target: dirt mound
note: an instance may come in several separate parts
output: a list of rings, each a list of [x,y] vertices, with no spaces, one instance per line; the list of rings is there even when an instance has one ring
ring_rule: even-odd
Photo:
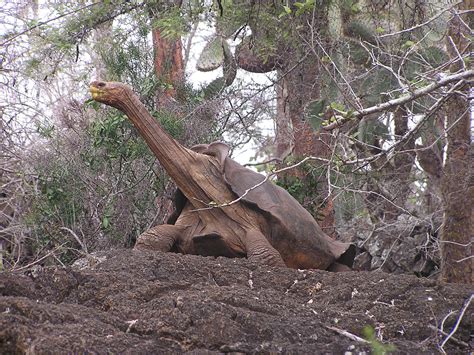
[[[417,353],[434,351],[445,336],[436,331],[444,318],[444,330],[449,332],[459,316],[459,311],[446,317],[452,311],[460,310],[472,292],[472,286],[446,284],[404,275],[391,275],[379,272],[358,272],[340,273],[272,268],[254,264],[244,259],[209,258],[128,250],[113,250],[89,259],[87,267],[63,268],[39,268],[23,273],[0,273],[0,353],[90,352],[97,353],[159,353],[165,351],[206,353],[215,352],[251,352],[334,353],[372,351],[383,343],[392,343],[399,352]],[[445,351],[465,353],[469,351],[469,331],[472,327],[472,305],[467,310],[454,336],[445,346]],[[361,337],[366,326],[371,327],[380,340],[364,343],[338,333],[337,328]]]

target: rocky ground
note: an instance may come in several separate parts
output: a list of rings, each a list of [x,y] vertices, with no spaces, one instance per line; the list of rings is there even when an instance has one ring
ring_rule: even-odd
[[[165,352],[216,353],[226,352],[245,353],[346,353],[359,354],[396,348],[395,352],[418,354],[439,352],[439,346],[446,337],[439,329],[449,333],[460,317],[460,312],[474,290],[470,285],[445,284],[413,276],[388,274],[381,272],[354,272],[340,273],[272,268],[255,264],[242,259],[210,258],[129,250],[116,250],[97,254],[70,268],[32,268],[21,272],[0,274],[0,353],[161,353]],[[443,346],[446,353],[468,353],[473,350],[469,332],[473,327],[473,302],[466,310],[453,337]],[[373,331],[373,337],[363,332],[365,328]],[[365,337],[368,341],[353,336]]]

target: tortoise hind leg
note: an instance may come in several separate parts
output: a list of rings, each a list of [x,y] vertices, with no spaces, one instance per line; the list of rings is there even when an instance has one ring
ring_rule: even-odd
[[[285,263],[282,258],[279,252],[273,247],[262,233],[257,230],[253,229],[247,231],[246,235],[243,241],[247,254],[247,258],[250,260],[254,260],[261,263],[272,266],[286,267]]]
[[[188,226],[181,226],[166,224],[164,225],[159,225],[149,229],[141,234],[138,238],[136,243],[134,249],[159,251],[166,252],[171,250],[182,236],[186,234],[186,230],[188,229]]]

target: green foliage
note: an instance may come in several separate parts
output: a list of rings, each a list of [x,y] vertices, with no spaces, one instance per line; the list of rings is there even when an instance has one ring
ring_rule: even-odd
[[[222,0],[221,2],[223,9],[222,17],[217,6],[214,6],[214,11],[215,9],[217,15],[216,20],[216,33],[223,38],[227,39],[231,36],[243,26],[248,21],[249,15],[249,11],[252,11],[245,2],[228,0]]]
[[[52,138],[54,132],[56,128],[53,124],[37,122],[36,125],[36,130],[39,135],[44,138]]]
[[[340,7],[342,12],[345,16],[349,16],[358,14],[361,11],[357,0],[340,0]]]
[[[183,135],[184,129],[183,122],[171,112],[163,110],[158,111],[153,111],[152,114],[159,122],[160,124],[173,138],[178,139]]]
[[[370,343],[372,350],[372,354],[377,355],[384,355],[395,351],[396,347],[392,344],[384,344],[379,341],[376,336],[374,328],[370,326],[366,326],[363,330],[364,338]]]
[[[186,24],[184,18],[181,13],[179,8],[175,7],[160,15],[160,18],[153,21],[152,26],[158,28],[162,37],[166,39],[178,39],[186,34]]]
[[[41,157],[36,159],[33,168],[38,178],[38,187],[35,197],[25,218],[31,230],[33,250],[49,249],[61,246],[61,250],[57,252],[62,262],[68,263],[77,257],[77,243],[62,227],[75,231],[81,231],[90,250],[95,249],[97,234],[102,233],[102,248],[106,245],[127,246],[133,244],[135,236],[146,227],[154,206],[155,193],[160,191],[162,185],[156,183],[156,177],[151,169],[155,159],[141,137],[137,135],[124,116],[111,110],[103,119],[92,122],[80,136],[71,136],[65,140],[61,135],[50,137],[47,144],[53,149],[42,150]],[[72,139],[76,140],[76,144],[70,145]]]
[[[148,104],[153,104],[153,97],[160,86],[160,82],[156,77],[154,73],[153,60],[153,50],[144,36],[131,41],[129,34],[116,30],[113,38],[106,47],[98,48],[100,54],[107,68],[108,80],[122,81],[128,83],[136,90],[138,89],[141,97]]]
[[[388,93],[398,88],[398,82],[389,71],[383,68],[376,68],[366,74],[363,78],[358,84],[358,92],[359,96],[367,106],[372,106],[380,103],[386,100],[388,96]]]
[[[386,124],[382,122],[377,118],[365,118],[359,122],[358,129],[358,139],[362,142],[372,145],[381,140],[386,140],[389,136],[389,130]]]
[[[326,167],[318,167],[311,163],[307,162],[299,166],[299,170],[303,176],[296,176],[287,174],[278,177],[276,184],[285,189],[305,208],[314,216],[318,219],[318,210],[322,202],[323,202],[321,198],[322,194],[320,183],[321,179],[324,178],[326,171]],[[296,163],[290,159],[287,163],[289,165]]]
[[[291,14],[292,12],[291,8],[288,6],[284,5],[282,6],[284,11],[279,14],[278,17],[281,18],[285,17],[286,16]]]
[[[75,226],[78,221],[83,218],[86,212],[77,197],[79,196],[81,187],[77,184],[78,180],[71,170],[56,161],[51,161],[48,166],[38,166],[38,186],[39,190],[31,202],[30,210],[25,216],[25,221],[30,230],[32,241],[30,247],[34,250],[51,249],[63,246],[62,252],[58,253],[61,261],[67,263],[74,259],[74,253],[67,248],[74,246],[74,242],[65,238],[60,228],[63,226]]]
[[[426,62],[430,64],[433,68],[435,68],[443,64],[447,61],[449,57],[447,53],[443,50],[439,48],[434,46],[432,46],[422,49],[420,54]]]
[[[303,2],[294,2],[294,4],[293,4],[297,9],[297,11],[295,13],[296,16],[300,16],[303,14],[308,12],[308,13],[312,12],[315,6],[316,2],[315,0],[306,0]]]
[[[316,100],[312,101],[306,106],[305,111],[305,118],[309,121],[311,125],[316,131],[320,129],[323,121],[324,121],[324,115],[326,108],[327,104],[325,99],[320,100]]]
[[[292,8],[291,7],[286,5],[282,5],[283,12],[282,10],[278,16],[278,18],[282,18],[293,13],[294,13],[295,16],[300,16],[306,13],[311,13],[314,9],[316,2],[315,0],[306,0],[302,2],[295,2],[292,4],[295,9],[296,7],[296,11],[293,12]]]

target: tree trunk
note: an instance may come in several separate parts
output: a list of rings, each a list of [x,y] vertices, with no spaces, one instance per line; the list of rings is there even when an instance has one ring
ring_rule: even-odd
[[[161,107],[165,107],[176,99],[177,93],[177,89],[182,83],[184,79],[184,68],[182,52],[182,46],[181,39],[169,39],[163,38],[158,27],[152,30],[154,54],[154,66],[156,77],[160,80],[161,84],[156,94],[156,104],[157,108]]]
[[[284,160],[289,154],[290,156],[293,146],[293,141],[291,133],[291,127],[289,115],[289,111],[287,102],[288,92],[286,81],[281,76],[279,70],[279,81],[275,84],[276,94],[276,105],[275,128],[275,135],[276,157],[281,160]]]
[[[446,161],[441,182],[441,186],[444,208],[444,218],[441,233],[441,277],[444,281],[462,283],[473,283],[472,239],[474,235],[474,183],[473,179],[474,163],[471,140],[471,116],[468,96],[471,89],[467,83],[460,93],[456,93],[447,103],[447,118],[446,122],[447,144]],[[460,55],[468,53],[470,45],[469,40],[469,30],[460,16],[455,15],[450,22],[448,33],[448,49],[452,59],[456,61],[452,66],[451,71],[457,71],[463,67],[464,63],[457,59]],[[468,1],[464,1],[460,8],[468,11]]]

